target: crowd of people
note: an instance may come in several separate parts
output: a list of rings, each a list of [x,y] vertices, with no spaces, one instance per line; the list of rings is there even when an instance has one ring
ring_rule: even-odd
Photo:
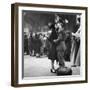
[[[29,38],[28,37],[26,41],[26,37],[24,35],[24,46],[27,47],[23,49],[28,52],[26,53],[31,55],[29,56],[33,56],[40,57],[44,55],[46,55],[51,61],[51,72],[55,72],[54,62],[56,61],[58,63],[59,67],[65,67],[65,61],[71,61],[72,59],[72,66],[80,65],[80,29],[81,31],[80,24],[80,18],[78,18],[78,22],[76,26],[77,27],[77,31],[78,32],[74,33],[70,31],[64,30],[65,24],[66,23],[68,23],[64,21],[66,20],[64,20],[60,17],[58,16],[60,15],[55,15],[55,18],[54,23],[48,23],[48,26],[49,30],[46,34],[40,33],[36,33],[34,32],[30,33]],[[27,42],[28,44],[28,45],[26,44]]]
[[[30,33],[29,38],[27,37],[27,40],[26,40],[26,38],[24,38],[24,41],[25,43],[24,44],[27,49],[24,49],[26,53],[26,54],[29,54],[30,56],[36,56],[36,57],[46,56],[48,54],[48,43],[47,42],[48,33],[47,34],[39,32],[39,33],[35,33],[35,32]],[[27,41],[28,41],[28,45],[27,45]],[[25,36],[24,37],[25,37]],[[29,53],[28,53],[29,52]]]
[[[46,38],[45,34],[39,33],[31,33],[29,39],[29,51],[31,56],[34,56],[39,57],[43,55],[47,54],[46,42]]]

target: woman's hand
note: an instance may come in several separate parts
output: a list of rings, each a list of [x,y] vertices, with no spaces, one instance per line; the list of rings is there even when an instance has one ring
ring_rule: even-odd
[[[55,43],[57,42],[57,39],[52,41]]]

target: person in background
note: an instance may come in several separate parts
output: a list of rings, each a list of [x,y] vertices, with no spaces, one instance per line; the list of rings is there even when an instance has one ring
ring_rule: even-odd
[[[29,52],[30,56],[32,56],[33,50],[33,39],[31,31],[29,37],[28,43],[29,41],[28,45],[29,43],[28,47],[29,45]]]
[[[41,42],[39,34],[36,34],[35,39],[35,48],[36,52],[35,50],[36,56],[36,57],[40,57],[41,51],[40,53],[41,50],[42,42]]]
[[[36,37],[35,39],[36,34],[37,33],[33,32],[32,37],[32,43],[31,41],[32,45],[32,56],[36,56]]]
[[[72,38],[71,40],[72,36],[72,35],[71,31],[65,31],[66,36],[65,39],[65,44],[67,48],[66,49],[64,57],[66,61],[70,61],[71,48],[72,44]]]
[[[77,18],[76,27],[77,31],[74,33],[72,33],[73,37],[74,37],[73,40],[72,50],[71,57],[72,63],[72,67],[79,66],[80,66],[80,40],[81,28],[80,21],[80,17]],[[77,14],[77,16],[78,16],[78,15]]]
[[[28,37],[26,33],[24,31],[24,54],[25,52],[28,56],[29,53],[28,42]]]
[[[49,31],[47,32],[46,41],[46,48],[47,52],[46,55],[48,56],[49,55],[49,51],[51,48],[51,44],[49,40],[50,34],[51,36],[51,31]]]
[[[40,37],[40,39],[42,44],[41,49],[41,55],[44,55],[44,36],[41,32]]]

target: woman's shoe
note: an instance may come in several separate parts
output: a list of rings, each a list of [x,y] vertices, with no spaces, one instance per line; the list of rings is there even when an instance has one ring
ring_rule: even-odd
[[[55,69],[51,69],[49,70],[53,73],[56,73],[56,70]]]

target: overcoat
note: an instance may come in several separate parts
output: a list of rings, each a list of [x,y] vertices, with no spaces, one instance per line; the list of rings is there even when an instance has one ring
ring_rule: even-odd
[[[56,40],[58,36],[54,26],[53,24],[50,28],[52,31],[50,37],[48,39],[50,43],[49,53],[48,54],[48,58],[52,60],[56,60],[57,58],[56,45],[54,42],[55,38]]]

